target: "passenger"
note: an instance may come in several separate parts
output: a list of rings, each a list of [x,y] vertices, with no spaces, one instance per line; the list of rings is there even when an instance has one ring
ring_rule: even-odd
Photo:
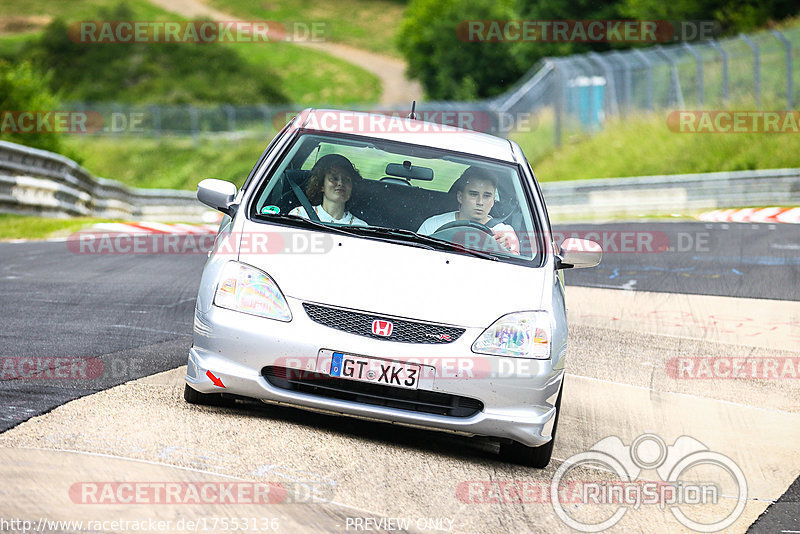
[[[418,234],[430,235],[436,232],[439,228],[448,223],[461,220],[466,221],[471,221],[486,225],[492,218],[489,214],[494,205],[497,186],[497,179],[487,170],[474,166],[469,166],[462,174],[457,181],[456,188],[459,210],[433,216],[425,220],[417,231]],[[501,223],[491,228],[498,244],[513,254],[519,254],[519,240],[512,226]]]
[[[314,164],[306,189],[307,196],[321,222],[360,226],[369,226],[366,222],[347,211],[346,206],[351,197],[354,183],[362,178],[351,162],[345,157],[338,154],[330,154],[322,157]],[[292,210],[289,214],[309,218],[305,208],[298,206]]]

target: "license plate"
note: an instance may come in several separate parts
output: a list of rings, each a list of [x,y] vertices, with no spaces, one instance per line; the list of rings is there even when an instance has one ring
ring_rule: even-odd
[[[417,389],[420,376],[420,365],[369,358],[341,353],[333,351],[329,372],[330,376],[347,379],[386,385],[410,389]]]

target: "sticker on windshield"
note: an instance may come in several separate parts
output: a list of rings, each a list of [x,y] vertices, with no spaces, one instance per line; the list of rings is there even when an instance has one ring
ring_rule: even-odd
[[[268,205],[270,206],[266,206],[261,209],[261,214],[276,214],[280,213],[280,209],[278,206],[272,205]]]

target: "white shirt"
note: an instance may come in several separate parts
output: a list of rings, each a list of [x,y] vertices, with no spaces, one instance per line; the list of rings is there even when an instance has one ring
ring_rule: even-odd
[[[321,205],[313,206],[314,210],[321,222],[360,226],[370,226],[366,222],[352,215],[349,211],[345,211],[341,219],[336,219],[326,211],[324,209]],[[307,212],[302,206],[299,206],[290,211],[290,215],[297,215],[309,219]]]
[[[456,221],[457,211],[445,213],[430,217],[424,221],[416,233],[423,235],[431,235],[442,226],[447,223]],[[507,224],[501,223],[491,228],[496,232],[506,232],[510,231],[515,233],[513,227]]]

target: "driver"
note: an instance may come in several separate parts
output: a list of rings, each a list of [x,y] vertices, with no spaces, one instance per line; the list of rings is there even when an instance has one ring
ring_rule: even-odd
[[[360,226],[369,226],[366,222],[350,213],[346,208],[346,204],[351,198],[354,182],[360,180],[361,176],[348,158],[338,154],[328,154],[319,159],[312,168],[311,175],[306,188],[307,196],[316,214],[321,222]],[[301,205],[290,211],[290,215],[298,215],[305,218],[309,218],[308,213]]]
[[[456,187],[457,200],[459,204],[459,210],[433,216],[425,220],[417,231],[418,234],[427,235],[433,234],[442,226],[448,223],[461,220],[466,221],[471,221],[485,225],[492,219],[489,213],[494,205],[498,179],[485,169],[475,166],[469,166],[457,180]],[[497,242],[504,248],[514,254],[519,254],[519,240],[513,228],[509,225],[501,223],[496,225],[491,229]]]

